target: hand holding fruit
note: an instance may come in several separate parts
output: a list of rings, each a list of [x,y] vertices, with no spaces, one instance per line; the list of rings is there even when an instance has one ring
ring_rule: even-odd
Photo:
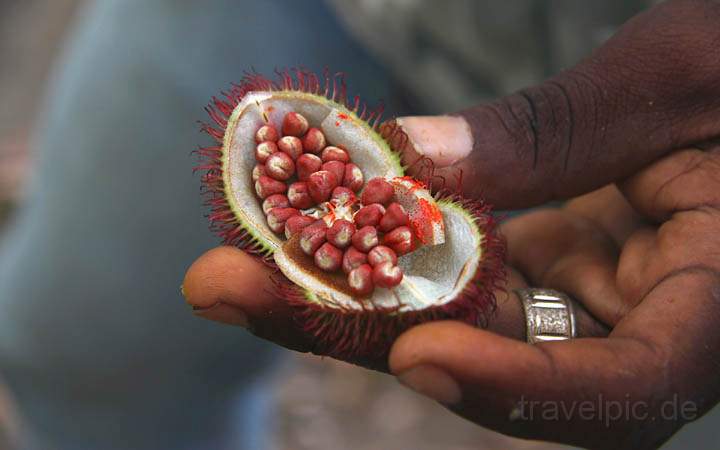
[[[524,208],[555,200],[569,200],[563,208],[534,212],[508,221],[501,227],[508,243],[508,279],[502,290],[493,291],[498,307],[488,318],[486,330],[458,321],[438,321],[416,326],[399,337],[388,350],[389,358],[352,358],[354,363],[389,370],[414,389],[448,405],[454,412],[478,423],[509,434],[597,448],[646,448],[659,445],[693,417],[664,417],[659,409],[666,399],[676,397],[697,407],[698,415],[706,412],[720,400],[714,356],[719,350],[720,249],[720,149],[712,140],[720,136],[719,30],[720,5],[707,1],[672,1],[660,5],[628,22],[615,36],[583,62],[540,85],[451,116],[400,118],[380,130],[409,166],[420,156],[435,161],[435,174],[452,181],[460,168],[462,185],[456,188],[471,199],[482,192],[486,200],[500,208]],[[248,326],[255,334],[298,351],[319,351],[313,335],[295,326],[293,307],[272,294],[271,269],[240,251],[226,246],[203,255],[189,270],[184,285],[188,300],[202,317]],[[524,342],[525,317],[512,289],[529,285],[564,290],[578,303],[578,339],[530,346]],[[606,428],[600,420],[545,421],[542,417],[523,418],[517,414],[520,399],[559,402],[569,408],[574,402],[601,394],[606,401],[635,401],[648,405],[645,417],[625,417]]]

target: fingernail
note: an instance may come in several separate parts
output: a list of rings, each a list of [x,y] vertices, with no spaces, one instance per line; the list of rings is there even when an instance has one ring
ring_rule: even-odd
[[[418,154],[431,158],[436,165],[440,167],[449,166],[464,158],[471,152],[473,144],[473,137],[468,123],[463,117],[455,116],[412,116],[397,118],[397,123],[407,136],[412,147]]]
[[[219,302],[209,307],[193,307],[193,314],[202,318],[232,325],[239,326],[245,328],[249,328],[249,323],[247,315],[239,308],[235,306],[225,303]]]
[[[462,393],[458,384],[452,377],[442,370],[430,365],[419,365],[401,373],[397,377],[399,382],[409,388],[442,404],[449,406],[459,404],[462,398]]]

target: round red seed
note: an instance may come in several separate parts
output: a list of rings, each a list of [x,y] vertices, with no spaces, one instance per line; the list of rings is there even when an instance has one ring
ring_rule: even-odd
[[[323,149],[321,156],[323,162],[336,161],[346,163],[350,161],[349,155],[347,151],[341,148],[334,146],[328,146]]]
[[[299,156],[296,162],[296,168],[299,181],[306,181],[311,174],[320,170],[322,166],[322,160],[318,156],[311,154],[306,153]]]
[[[289,239],[296,234],[300,232],[305,228],[317,220],[309,216],[297,215],[295,216],[289,217],[285,223],[285,235],[287,239]]]
[[[331,227],[327,231],[327,241],[339,248],[344,249],[350,245],[352,237],[356,230],[355,224],[347,220],[341,219],[335,221]]]
[[[274,126],[270,125],[262,125],[257,131],[255,135],[255,139],[256,143],[260,143],[264,141],[268,141],[275,142],[279,140],[279,134],[277,130]]]
[[[295,216],[299,214],[298,210],[294,208],[273,208],[268,212],[267,216],[267,222],[269,227],[272,231],[276,233],[280,233],[284,231],[286,222],[290,217]]]
[[[379,203],[385,206],[391,201],[394,195],[394,190],[391,184],[381,177],[377,177],[368,181],[361,195],[361,200],[363,204],[368,205],[372,203]]]
[[[352,237],[352,245],[360,251],[365,252],[369,252],[373,247],[377,246],[379,242],[376,228],[372,226],[366,226],[359,229]]]
[[[314,256],[315,265],[325,271],[332,272],[336,271],[340,268],[342,260],[342,251],[326,241],[315,253]]]
[[[383,245],[389,247],[399,256],[409,253],[415,248],[415,241],[414,236],[410,228],[406,226],[401,226],[386,234],[383,239]]]
[[[271,209],[276,208],[286,208],[290,206],[290,203],[287,196],[283,194],[276,194],[268,196],[263,202],[262,207],[264,213],[268,214]]]
[[[342,185],[356,192],[362,188],[364,182],[364,178],[363,174],[361,170],[356,164],[352,163],[345,164],[345,170],[344,175],[342,181]]]
[[[346,205],[354,204],[356,201],[356,197],[354,193],[350,189],[340,186],[338,186],[332,191],[330,200],[337,206]]]
[[[322,164],[322,170],[326,170],[332,172],[335,176],[338,181],[338,186],[343,178],[345,170],[345,164],[341,162],[337,161],[331,161]]]
[[[264,199],[274,194],[281,194],[285,193],[287,189],[287,185],[280,181],[274,179],[268,176],[263,175],[259,177],[255,184],[256,193],[260,198]]]
[[[321,170],[310,175],[307,182],[310,194],[313,200],[318,204],[328,200],[334,188],[338,186],[338,181],[336,177],[331,171]]]
[[[282,131],[283,135],[287,136],[291,136],[300,137],[305,134],[309,127],[309,124],[306,118],[300,114],[295,112],[290,112],[286,114],[283,120],[282,127]]]
[[[299,138],[292,136],[284,136],[277,142],[277,147],[280,151],[285,153],[290,156],[294,161],[303,153],[301,140]]]
[[[326,236],[327,226],[323,220],[318,220],[307,226],[301,231],[299,242],[302,251],[308,256],[312,256],[316,251],[326,240]]]
[[[400,226],[409,225],[409,218],[403,207],[398,203],[393,202],[386,208],[386,212],[380,220],[379,229],[384,232],[388,232]]]
[[[277,180],[284,181],[289,179],[295,172],[295,165],[290,156],[282,152],[278,152],[270,155],[265,164],[265,168],[267,175]]]
[[[264,164],[256,164],[253,169],[252,174],[252,178],[253,182],[256,182],[259,178],[260,176],[267,175]]]
[[[366,296],[372,293],[374,289],[373,274],[373,270],[368,264],[363,264],[352,270],[348,275],[348,283],[353,293],[359,296]]]
[[[261,163],[265,163],[270,155],[275,154],[278,150],[278,146],[273,142],[269,141],[265,141],[256,145],[255,153],[255,157],[257,161]]]
[[[372,274],[373,283],[377,286],[384,288],[393,288],[401,283],[403,276],[402,270],[398,267],[389,262],[386,261],[374,267]]]
[[[326,144],[326,140],[325,136],[322,131],[317,128],[310,128],[305,135],[302,140],[303,148],[305,152],[309,152],[314,154],[318,154],[325,148]]]
[[[367,263],[368,255],[362,252],[351,246],[345,252],[343,256],[342,269],[347,275],[354,269],[362,265]]]
[[[289,185],[287,196],[291,206],[301,209],[306,209],[311,207],[315,204],[310,195],[307,182],[296,182]]]
[[[386,210],[381,204],[369,204],[359,209],[355,215],[354,220],[357,226],[361,228],[367,226],[378,226],[380,221]]]
[[[389,262],[396,266],[398,259],[396,253],[390,248],[386,246],[382,245],[378,245],[369,252],[367,256],[368,263],[373,267],[385,262]]]

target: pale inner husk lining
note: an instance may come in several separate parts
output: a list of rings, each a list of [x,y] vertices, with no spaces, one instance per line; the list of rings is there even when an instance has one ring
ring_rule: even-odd
[[[474,223],[472,217],[459,207],[450,202],[440,201],[439,205],[445,224],[445,242],[439,245],[422,247],[414,252],[399,258],[399,265],[405,274],[402,283],[392,290],[376,288],[371,299],[360,302],[350,296],[329,287],[315,278],[308,276],[306,272],[291,261],[281,249],[275,255],[275,260],[283,273],[292,281],[308,290],[310,301],[320,302],[330,307],[340,307],[353,310],[399,307],[399,312],[416,311],[448,303],[455,299],[472,280],[482,256],[482,237]]]
[[[233,211],[245,228],[272,253],[282,245],[283,239],[269,229],[261,206],[263,201],[257,197],[251,174],[256,162],[254,155],[255,147],[254,135],[258,128],[266,123],[271,123],[280,131],[282,119],[287,112],[294,111],[304,115],[312,126],[321,128],[330,144],[345,146],[349,151],[352,161],[361,168],[366,180],[377,176],[388,177],[403,176],[402,170],[396,157],[386,148],[382,149],[377,139],[366,125],[341,106],[320,96],[298,92],[253,92],[247,94],[234,111],[229,121],[225,138],[223,160],[224,180],[229,203]]]
[[[481,259],[481,236],[468,213],[450,202],[439,202],[445,223],[445,243],[421,248],[400,258],[399,264],[405,275],[402,283],[392,290],[376,288],[371,299],[360,301],[329,287],[316,278],[310,276],[287,257],[281,247],[284,239],[270,230],[261,206],[262,202],[256,195],[251,173],[256,163],[254,134],[261,125],[271,122],[279,131],[284,114],[293,110],[304,115],[312,126],[320,128],[325,134],[329,143],[343,146],[349,151],[352,161],[360,167],[366,180],[379,176],[389,178],[403,175],[399,161],[368,127],[344,108],[320,96],[295,92],[254,92],[246,95],[230,117],[224,144],[223,169],[229,204],[235,214],[248,231],[270,251],[274,253],[275,260],[282,272],[292,281],[307,290],[309,301],[321,302],[330,307],[334,306],[354,310],[399,307],[400,312],[421,310],[431,306],[443,305],[455,299],[471,280]]]

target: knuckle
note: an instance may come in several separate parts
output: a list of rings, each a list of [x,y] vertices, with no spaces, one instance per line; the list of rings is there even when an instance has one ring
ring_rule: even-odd
[[[719,267],[718,255],[720,255],[720,239],[719,235],[720,213],[717,209],[704,209],[683,212],[677,214],[670,220],[662,224],[657,231],[657,243],[660,259],[666,266],[666,270],[673,270],[691,264],[706,264]]]
[[[622,184],[625,194],[638,212],[656,221],[661,222],[671,219],[677,214],[693,211],[704,211],[711,218],[717,216],[713,213],[720,210],[720,152],[713,151],[705,152],[698,149],[687,149],[675,153],[661,160]]]
[[[495,114],[500,124],[504,129],[510,141],[512,142],[517,159],[524,162],[533,161],[535,146],[537,142],[537,134],[535,126],[533,124],[533,113],[522,96],[517,94],[503,98],[489,105],[489,109]]]
[[[548,170],[556,176],[544,180],[551,183],[554,198],[567,198],[580,193],[577,183],[567,183],[569,177],[577,178],[577,174],[587,168],[587,162],[600,152],[600,148],[606,144],[606,130],[608,130],[609,117],[607,113],[612,100],[608,95],[605,87],[607,83],[601,72],[597,73],[587,69],[576,68],[566,71],[529,91],[528,95],[543,99],[543,103],[537,102],[537,141],[540,154],[538,158]]]
[[[702,163],[695,169],[697,179],[701,189],[701,203],[716,208],[720,207],[720,152],[715,151],[711,153],[706,153]]]
[[[720,90],[720,86],[717,82],[717,71],[720,66],[720,49],[717,44],[720,39],[720,29],[716,26],[720,18],[720,4],[709,1],[689,1],[684,0],[665,3],[655,8],[631,23],[622,41],[626,51],[620,53],[620,57],[625,57],[626,62],[634,62],[623,71],[635,80],[634,87],[643,90],[659,88],[667,92],[675,100],[684,97],[688,100],[698,100],[700,94],[716,93]],[[641,78],[633,77],[637,73],[641,74]],[[639,85],[638,82],[645,82],[645,86]]]
[[[541,173],[553,172],[560,178],[567,169],[570,154],[576,143],[574,140],[577,97],[588,95],[565,80],[553,79],[542,84],[519,91],[494,103],[490,106],[513,144],[516,158],[534,169],[541,165],[543,169],[530,174],[528,182],[533,183],[547,182],[547,178],[532,176]]]

